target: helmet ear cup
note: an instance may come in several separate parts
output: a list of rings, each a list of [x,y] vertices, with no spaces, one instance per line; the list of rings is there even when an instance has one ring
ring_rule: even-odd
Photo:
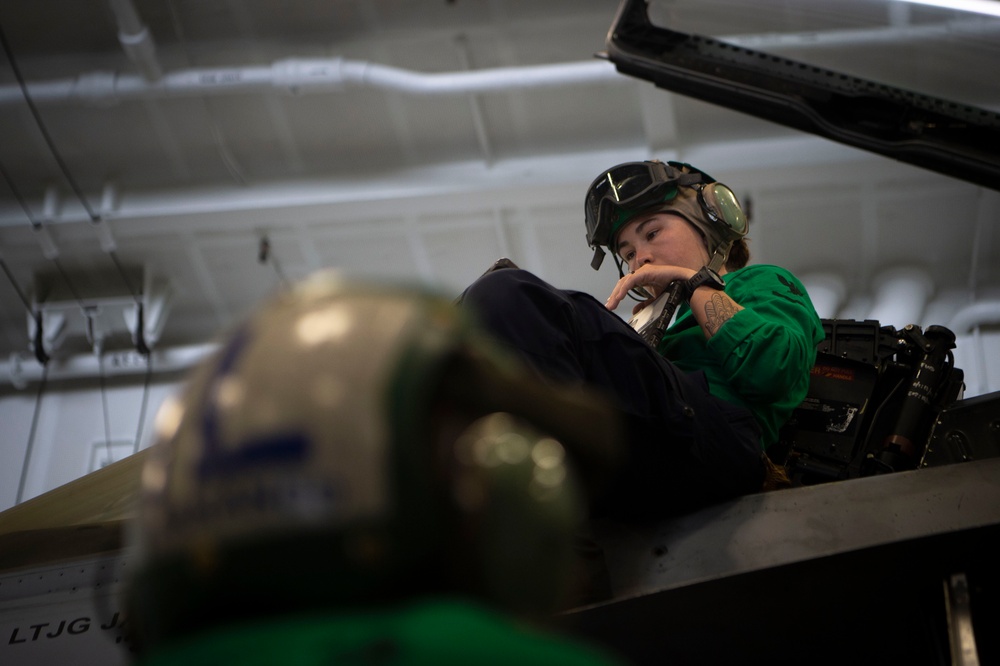
[[[574,577],[573,537],[583,518],[583,494],[571,470],[562,444],[522,420],[507,413],[492,413],[473,422],[455,441],[455,466],[452,487],[454,501],[464,523],[468,562],[473,569],[473,586],[489,600],[502,608],[522,615],[551,612],[566,600]]]
[[[748,230],[748,219],[735,194],[724,184],[715,182],[707,185],[700,190],[702,204],[710,218],[727,232],[726,234],[732,241],[747,235]]]

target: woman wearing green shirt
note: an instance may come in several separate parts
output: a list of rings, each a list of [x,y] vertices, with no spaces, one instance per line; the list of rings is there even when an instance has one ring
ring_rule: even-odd
[[[595,385],[625,415],[629,425],[629,456],[616,486],[595,510],[630,515],[662,515],[690,509],[762,489],[770,464],[763,452],[776,441],[779,428],[804,398],[817,344],[823,339],[823,328],[803,286],[789,271],[773,266],[747,266],[746,219],[732,191],[689,164],[652,162],[624,163],[601,173],[588,190],[585,206],[588,242],[595,250],[595,268],[609,249],[619,266],[620,278],[604,305],[582,292],[558,290],[524,270],[503,270],[487,273],[466,291],[462,302],[477,311],[486,328],[549,379]],[[651,345],[612,312],[630,292],[640,294],[639,313],[667,293],[680,297],[676,321]]]

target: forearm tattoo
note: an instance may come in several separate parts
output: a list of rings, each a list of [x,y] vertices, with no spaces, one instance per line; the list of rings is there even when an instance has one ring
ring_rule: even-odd
[[[704,308],[705,318],[705,329],[710,337],[714,335],[724,323],[730,319],[740,308],[730,299],[719,293],[715,293],[705,304]]]

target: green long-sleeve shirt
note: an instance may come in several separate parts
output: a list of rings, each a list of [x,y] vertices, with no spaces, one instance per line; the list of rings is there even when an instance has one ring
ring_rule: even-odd
[[[726,293],[744,309],[737,312],[708,341],[687,305],[679,307],[675,323],[666,331],[659,348],[659,352],[684,371],[704,370],[712,394],[729,402],[746,407],[753,413],[762,430],[762,445],[765,449],[777,441],[779,430],[806,395],[817,346],[824,338],[822,324],[801,282],[785,269],[769,265],[753,265],[725,274]]]
[[[303,615],[239,625],[197,635],[160,649],[142,662],[142,666],[216,666],[222,664],[245,666],[318,666],[332,664],[377,664],[387,666],[464,666],[470,664],[536,666],[563,664],[575,666],[612,666],[616,661],[611,655],[561,637],[534,632],[485,608],[457,600],[430,600],[401,607],[345,614]]]

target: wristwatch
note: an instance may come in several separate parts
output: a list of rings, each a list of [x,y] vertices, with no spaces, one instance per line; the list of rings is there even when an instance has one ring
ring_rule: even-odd
[[[686,294],[685,300],[689,300],[691,296],[698,287],[704,286],[720,291],[725,289],[725,283],[718,273],[707,266],[705,266],[687,281],[685,290]]]

